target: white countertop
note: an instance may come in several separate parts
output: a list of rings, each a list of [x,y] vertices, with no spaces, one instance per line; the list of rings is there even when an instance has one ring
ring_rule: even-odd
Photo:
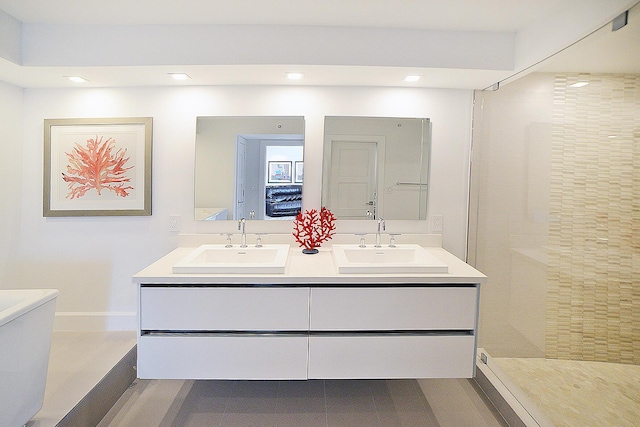
[[[133,282],[139,284],[215,284],[240,285],[253,284],[262,285],[266,284],[281,285],[319,285],[422,284],[481,284],[487,281],[486,276],[447,251],[439,247],[426,247],[429,252],[448,265],[448,273],[420,274],[340,274],[334,265],[330,245],[319,248],[319,253],[311,255],[303,254],[299,248],[292,244],[284,274],[172,274],[172,266],[185,257],[195,249],[191,246],[179,247],[133,276]]]

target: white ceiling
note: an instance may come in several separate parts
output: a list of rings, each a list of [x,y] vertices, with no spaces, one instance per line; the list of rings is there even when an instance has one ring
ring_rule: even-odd
[[[628,25],[613,33],[610,23],[589,35],[550,58],[535,69],[540,71],[551,72],[607,73],[640,73],[640,5],[636,5],[628,14]]]
[[[479,31],[518,31],[539,18],[551,13],[564,3],[575,3],[575,0],[536,0],[533,8],[531,0],[459,0],[83,0],[0,0],[0,9],[25,23],[130,25],[159,24],[249,24],[278,25],[315,25]]]
[[[306,25],[456,31],[518,32],[567,8],[578,8],[583,0],[253,0],[0,0],[0,9],[25,24],[86,25],[193,25],[197,24],[272,25]],[[424,74],[429,78],[410,86],[458,88],[484,88],[509,76],[505,71],[440,68],[416,69],[384,66],[306,65],[292,70],[290,65],[182,65],[179,70],[166,65],[100,67],[22,66],[0,58],[0,79],[22,87],[65,87],[73,84],[62,80],[61,75],[82,75],[101,86],[170,85],[165,74],[176,71],[187,72],[194,79],[185,84],[212,85],[235,84],[283,84],[282,76],[288,71],[299,71],[305,74],[304,82],[291,84],[328,85],[401,86],[400,77],[410,73]],[[544,71],[640,72],[640,18],[637,11],[630,15],[630,25],[613,34],[608,26],[599,33],[569,49],[552,61],[531,68]]]

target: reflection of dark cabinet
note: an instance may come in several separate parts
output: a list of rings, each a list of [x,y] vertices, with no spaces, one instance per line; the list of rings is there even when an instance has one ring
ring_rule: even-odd
[[[266,215],[271,217],[292,216],[296,215],[300,212],[302,204],[302,185],[282,185],[280,186],[267,186],[265,196],[265,209]]]

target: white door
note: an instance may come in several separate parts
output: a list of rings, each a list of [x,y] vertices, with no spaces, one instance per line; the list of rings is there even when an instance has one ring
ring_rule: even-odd
[[[367,213],[370,212],[370,219],[375,218],[376,211],[379,207],[378,193],[378,166],[381,141],[376,137],[364,139],[360,137],[347,136],[343,138],[331,138],[330,170],[329,175],[330,179],[328,199],[329,208],[339,219],[368,219]]]
[[[235,207],[233,215],[233,219],[238,219],[246,217],[245,214],[245,181],[246,159],[246,141],[243,137],[238,137],[236,147],[236,156],[235,179]]]

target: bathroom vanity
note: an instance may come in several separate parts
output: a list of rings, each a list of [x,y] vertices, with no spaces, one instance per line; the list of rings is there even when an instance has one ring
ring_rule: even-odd
[[[474,376],[480,287],[487,277],[438,246],[428,247],[430,253],[448,267],[447,273],[339,274],[329,245],[314,255],[305,255],[292,244],[283,274],[205,274],[174,273],[171,268],[193,252],[195,247],[180,247],[134,276],[139,292],[138,372],[139,378],[174,379],[248,379],[467,378]]]

